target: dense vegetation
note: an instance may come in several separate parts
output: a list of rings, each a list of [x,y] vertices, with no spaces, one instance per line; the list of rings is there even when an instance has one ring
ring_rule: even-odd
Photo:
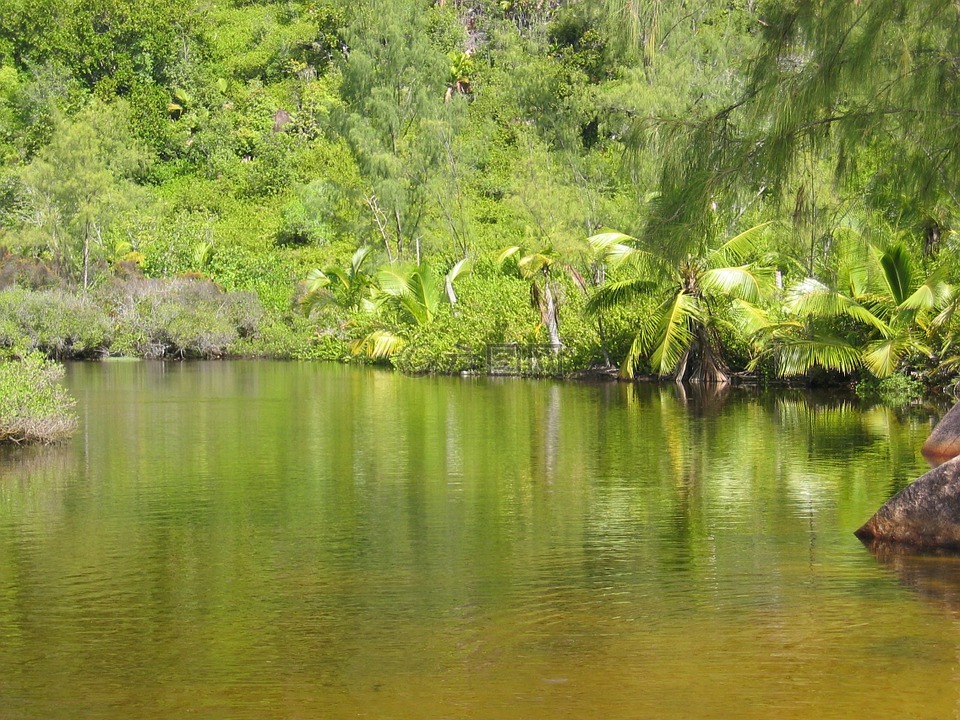
[[[35,351],[18,360],[0,361],[0,443],[50,443],[64,439],[72,433],[76,424],[76,419],[72,411],[73,402],[59,382],[63,375],[63,366],[47,359]]]
[[[722,382],[734,373],[828,379],[917,376],[941,384],[956,368],[957,213],[960,26],[956,4],[944,0],[765,0],[512,0],[316,0],[254,1],[0,0],[0,249],[0,345],[56,355],[362,357],[413,372],[471,370],[489,345],[514,346],[547,362],[560,346],[565,370],[619,365],[622,372]]]

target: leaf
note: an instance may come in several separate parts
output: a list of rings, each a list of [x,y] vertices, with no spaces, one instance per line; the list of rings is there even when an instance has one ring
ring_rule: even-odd
[[[385,359],[400,351],[407,343],[405,339],[398,335],[386,330],[376,330],[351,345],[351,352],[355,355],[364,354],[373,359]]]
[[[324,272],[319,269],[313,269],[307,276],[305,281],[308,292],[315,292],[324,287],[330,284],[330,279]]]
[[[822,283],[812,278],[807,278],[796,285],[791,291],[786,299],[785,306],[788,311],[800,317],[831,318],[845,315],[876,328],[885,338],[891,334],[889,326],[872,312],[857,302],[829,288]]]
[[[908,297],[912,280],[912,269],[910,263],[910,259],[905,247],[901,244],[891,246],[884,252],[879,261],[887,287],[896,304],[901,306]]]
[[[705,290],[711,291],[752,302],[757,302],[761,296],[760,282],[756,276],[752,273],[749,265],[738,267],[715,268],[704,272],[700,277],[700,285]]]
[[[703,317],[696,297],[684,292],[680,292],[664,304],[661,323],[658,330],[659,342],[650,357],[651,366],[658,375],[663,376],[671,374],[677,367],[694,340],[690,328],[691,320],[701,322]]]
[[[815,366],[848,374],[859,368],[863,362],[859,350],[839,338],[828,336],[822,336],[813,339],[792,337],[783,339],[778,342],[776,353],[778,369],[781,376],[803,375]]]
[[[768,221],[754,226],[740,233],[727,241],[721,246],[711,253],[711,257],[718,257],[731,258],[738,261],[745,257],[756,250],[756,242],[761,232],[773,223],[773,221]]]
[[[631,278],[626,280],[611,282],[598,289],[586,304],[586,311],[592,315],[596,315],[601,312],[619,306],[628,304],[637,298],[649,293],[656,285],[650,281],[642,278]]]

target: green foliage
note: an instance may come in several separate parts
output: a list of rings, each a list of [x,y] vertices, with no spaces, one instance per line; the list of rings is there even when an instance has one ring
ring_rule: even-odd
[[[34,291],[14,287],[0,291],[0,346],[21,354],[36,350],[55,358],[83,358],[100,356],[111,341],[112,324],[105,314],[89,296],[79,296],[57,289]]]
[[[824,367],[851,373],[953,372],[959,329],[953,286],[960,280],[954,75],[960,40],[946,0],[707,2],[608,0],[445,2],[398,0],[184,3],[89,0],[0,0],[0,247],[15,253],[0,260],[0,286],[86,288],[75,309],[63,293],[16,301],[37,304],[35,321],[14,313],[0,319],[8,343],[64,356],[122,352],[186,356],[236,353],[344,359],[352,347],[413,372],[462,369],[473,349],[489,344],[561,344],[567,366],[619,363],[625,372],[721,378],[736,370],[803,375]],[[207,279],[225,290],[147,283],[129,295],[126,316],[113,277],[139,271],[151,278]],[[268,316],[242,331],[236,308],[234,292],[254,292]],[[443,273],[465,257],[477,268],[454,285]],[[719,239],[772,222],[769,231],[722,245]],[[505,269],[492,260],[505,247]],[[290,311],[299,299],[310,315]]]
[[[0,443],[49,443],[64,440],[75,430],[77,420],[73,412],[74,402],[60,383],[64,373],[63,366],[47,360],[40,352],[31,352],[18,359],[0,360]]]

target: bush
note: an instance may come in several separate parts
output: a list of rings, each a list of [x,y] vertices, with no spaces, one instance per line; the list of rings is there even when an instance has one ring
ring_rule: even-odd
[[[74,401],[59,383],[64,371],[62,365],[46,360],[40,352],[31,352],[20,360],[9,360],[0,362],[0,443],[49,443],[63,440],[70,436],[76,427],[76,418],[73,412]]]
[[[163,281],[138,278],[114,286],[103,291],[104,304],[108,306],[115,322],[115,333],[110,349],[112,353],[153,358],[201,358],[222,357],[228,353],[228,348],[240,338],[251,336],[257,331],[264,311],[253,293],[225,293],[210,281],[185,279]]]
[[[77,296],[61,290],[34,291],[13,287],[0,292],[0,347],[7,347],[21,353],[38,350],[50,357],[61,359],[94,357],[102,354],[109,343],[110,321],[88,296]]]

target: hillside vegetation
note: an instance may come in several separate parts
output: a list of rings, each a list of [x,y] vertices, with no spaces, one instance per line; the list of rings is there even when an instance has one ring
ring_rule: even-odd
[[[954,2],[814,0],[460,0],[232,0],[0,0],[0,339],[0,344],[18,355],[35,348],[57,357],[121,354],[170,357],[253,355],[382,361],[413,373],[481,368],[488,346],[514,348],[529,371],[617,367],[623,376],[650,375],[714,382],[739,374],[824,380],[912,377],[943,385],[955,370],[958,184],[960,12]]]

